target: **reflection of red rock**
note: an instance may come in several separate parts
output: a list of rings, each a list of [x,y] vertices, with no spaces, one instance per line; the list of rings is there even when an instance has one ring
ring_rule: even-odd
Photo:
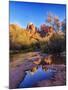
[[[49,57],[45,57],[44,62],[47,64],[52,64],[52,60],[50,55]]]
[[[34,62],[33,63],[38,65],[39,63],[40,65],[41,59],[40,58],[36,58]]]
[[[32,73],[33,71],[32,75],[36,70],[37,72],[37,67],[33,67],[31,71]]]

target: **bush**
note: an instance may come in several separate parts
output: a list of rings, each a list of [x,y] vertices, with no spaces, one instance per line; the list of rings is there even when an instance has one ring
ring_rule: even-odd
[[[46,43],[46,41],[41,43],[40,46],[41,44],[41,51],[45,53],[59,53],[65,51],[66,47],[66,46],[65,42],[66,44],[65,40],[65,36],[63,35],[58,34],[60,33],[56,33],[52,34],[52,35]]]

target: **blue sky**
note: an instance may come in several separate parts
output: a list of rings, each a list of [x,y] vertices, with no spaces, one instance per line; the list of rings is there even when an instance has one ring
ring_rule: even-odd
[[[53,14],[58,16],[61,21],[64,20],[66,13],[66,5],[54,4],[40,3],[25,2],[11,1],[10,2],[10,6],[9,4],[10,8],[9,10],[10,16],[10,25],[12,23],[17,24],[25,28],[29,22],[31,22],[37,26],[38,28],[41,24],[45,23],[46,17],[47,17],[47,13],[49,12],[53,13]]]

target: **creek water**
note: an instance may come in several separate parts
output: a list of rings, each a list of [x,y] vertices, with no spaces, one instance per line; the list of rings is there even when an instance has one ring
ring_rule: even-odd
[[[49,80],[53,78],[56,73],[56,70],[50,69],[45,68],[47,67],[43,68],[44,64],[45,66],[47,61],[47,65],[48,64],[52,65],[50,64],[59,65],[66,64],[66,60],[65,56],[59,56],[55,55],[57,56],[53,55],[47,55],[45,54],[40,56],[40,53],[38,52],[30,52],[28,53],[24,53],[12,54],[10,57],[10,67],[13,68],[14,67],[15,68],[21,64],[22,63],[23,65],[23,61],[24,63],[26,59],[28,61],[27,63],[26,61],[26,66],[24,65],[23,69],[24,68],[27,66],[28,66],[28,62],[30,62],[29,60],[31,59],[32,60],[35,58],[39,57],[39,58],[43,57],[42,58],[44,57],[44,62],[41,62],[40,65],[39,63],[38,61],[40,60],[36,61],[34,62],[35,61],[31,61],[33,62],[36,64],[36,63],[39,64],[39,65],[36,66],[38,67],[33,67],[31,71],[31,67],[30,66],[30,70],[24,72],[26,72],[25,78],[24,76],[24,79],[22,79],[18,86],[20,88],[26,88],[35,86],[37,82],[39,82],[43,80]],[[33,63],[30,63],[30,65],[31,64]]]
[[[22,80],[19,86],[19,88],[26,88],[31,87],[37,83],[39,81],[45,80],[49,80],[53,78],[55,73],[56,73],[56,70],[48,69],[49,70],[45,70],[41,67],[43,66],[39,66],[37,70],[34,72],[29,71],[25,72],[27,73],[24,79],[25,80]]]

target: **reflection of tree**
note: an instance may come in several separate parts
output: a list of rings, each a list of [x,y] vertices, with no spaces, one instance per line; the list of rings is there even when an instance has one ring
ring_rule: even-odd
[[[54,65],[55,64],[65,64],[66,62],[65,56],[57,55],[53,55],[52,54],[51,59]]]
[[[38,67],[42,67],[42,70],[47,71],[49,66],[56,65],[60,64],[58,65],[63,64],[65,64],[66,63],[65,58],[65,56],[59,55],[61,56],[55,55],[48,55],[44,57],[41,59],[41,61],[39,65],[34,67],[30,70],[31,74],[33,74],[40,68]]]
[[[65,58],[65,56],[59,55],[55,54],[57,55],[50,55],[43,57],[43,59],[41,61],[40,65],[42,65],[42,67],[46,69],[45,67],[46,65],[59,64],[65,64],[66,63]]]

